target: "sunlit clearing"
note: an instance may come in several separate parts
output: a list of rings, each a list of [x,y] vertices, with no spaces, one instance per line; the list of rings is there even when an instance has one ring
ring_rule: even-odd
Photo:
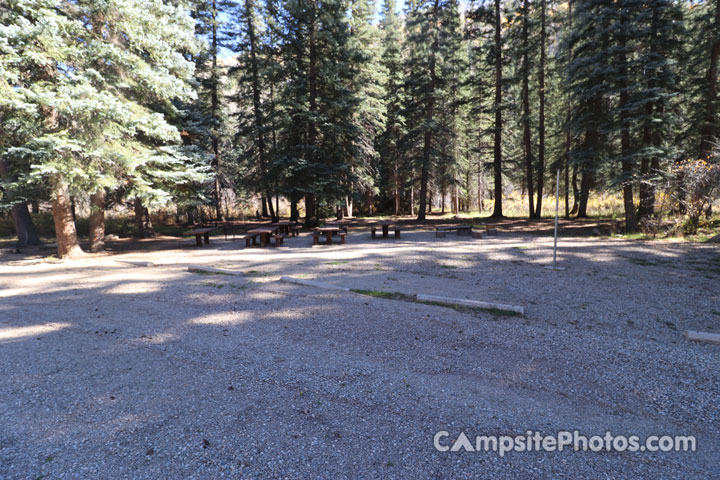
[[[23,327],[18,327],[0,328],[0,342],[20,340],[24,338],[57,331],[70,326],[72,324],[66,323],[48,323],[40,325],[34,325]]]
[[[190,323],[204,325],[228,325],[241,324],[253,319],[250,314],[246,312],[223,312],[214,314],[207,315],[191,320]]]
[[[157,282],[129,282],[115,286],[105,291],[104,293],[121,295],[134,294],[143,294],[158,291],[163,285]]]

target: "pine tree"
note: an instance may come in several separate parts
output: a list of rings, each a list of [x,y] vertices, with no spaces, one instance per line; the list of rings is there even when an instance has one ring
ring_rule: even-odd
[[[348,184],[347,186],[351,194],[346,196],[345,205],[348,215],[352,215],[353,202],[352,193],[357,189],[372,194],[375,186],[373,176],[378,164],[379,154],[376,147],[376,140],[382,131],[386,120],[386,108],[384,102],[384,84],[386,83],[387,71],[381,60],[381,33],[378,27],[372,23],[375,13],[375,0],[352,0],[351,5],[351,15],[350,24],[351,32],[349,47],[354,53],[355,59],[352,63],[352,79],[351,88],[358,104],[353,118],[359,134],[356,140],[356,158],[354,158],[352,167],[358,184]]]
[[[356,170],[358,128],[356,122],[357,98],[352,89],[352,65],[358,53],[350,46],[350,31],[343,3],[337,0],[320,3],[315,0],[292,0],[287,3],[283,23],[284,63],[287,81],[283,93],[283,101],[287,109],[283,139],[283,162],[288,171],[290,201],[297,201],[304,195],[306,214],[305,222],[309,225],[317,224],[320,212],[320,202],[337,205],[347,194],[349,185],[356,184],[364,172]]]
[[[493,46],[495,75],[495,85],[494,108],[495,112],[494,135],[494,145],[493,149],[494,155],[493,165],[494,181],[494,205],[492,217],[503,218],[502,201],[502,131],[503,127],[502,116],[502,107],[503,101],[502,97],[503,85],[503,63],[502,52],[503,48],[501,22],[501,4],[500,0],[494,0],[494,42]]]
[[[183,128],[187,133],[188,141],[205,149],[212,155],[213,180],[212,193],[216,219],[224,220],[221,202],[221,194],[223,183],[223,152],[221,152],[221,137],[225,122],[225,110],[222,101],[222,84],[223,70],[219,62],[219,52],[223,42],[222,35],[223,26],[220,20],[221,11],[229,8],[228,3],[222,0],[193,0],[191,13],[195,21],[195,36],[205,42],[204,47],[191,58],[195,66],[195,83],[197,87],[197,99],[184,106]]]
[[[720,72],[720,0],[711,0],[692,5],[692,18],[695,30],[692,40],[689,56],[691,60],[689,70],[687,74],[690,80],[689,88],[692,100],[690,130],[687,135],[695,141],[689,153],[694,154],[699,158],[706,156],[713,148],[720,134],[720,96],[718,92],[718,76]]]
[[[682,14],[677,3],[671,0],[658,0],[653,2],[642,18],[644,22],[641,31],[639,52],[636,62],[636,76],[639,80],[640,87],[630,102],[637,106],[638,118],[642,130],[636,155],[641,159],[638,215],[640,219],[653,215],[655,211],[655,184],[662,176],[665,165],[676,157],[677,149],[671,145],[678,124],[676,99],[678,92],[677,73],[675,69],[676,59],[680,51],[681,25]]]
[[[422,221],[426,219],[428,188],[434,153],[433,136],[435,129],[437,96],[440,87],[437,66],[439,47],[439,35],[438,26],[440,19],[440,0],[430,0],[429,1],[409,3],[406,13],[407,45],[409,52],[406,62],[406,73],[405,91],[406,105],[404,111],[404,116],[413,120],[404,139],[404,150],[413,161],[415,168],[420,171],[420,197],[417,220]]]
[[[23,101],[19,95],[15,95],[12,86],[19,81],[20,71],[12,68],[0,68],[0,123],[5,131],[0,137],[0,208],[9,208],[18,241],[18,246],[38,245],[40,241],[30,215],[27,203],[28,198],[38,198],[43,192],[21,187],[20,177],[29,170],[29,161],[21,151],[16,150],[16,146],[28,142],[37,131],[38,126],[32,113],[33,105]],[[0,54],[7,53],[0,46]]]
[[[534,218],[541,218],[545,170],[546,136],[546,116],[545,112],[546,102],[545,100],[546,90],[545,78],[546,74],[546,50],[547,34],[546,25],[547,21],[546,8],[546,0],[539,0],[540,4],[540,39],[539,43],[540,53],[540,59],[538,69],[539,121],[538,130],[538,150],[537,173],[537,197],[536,208],[532,216]]]
[[[461,41],[457,2],[452,0],[447,1],[432,0],[422,3],[409,3],[407,11],[407,34],[406,41],[409,54],[406,60],[405,103],[403,114],[407,120],[407,132],[403,140],[403,150],[418,171],[420,183],[418,220],[424,220],[428,209],[428,200],[431,177],[438,168],[443,173],[448,172],[454,177],[456,123],[459,73],[462,68],[460,61]]]
[[[403,74],[402,27],[396,11],[396,0],[385,0],[382,7],[382,17],[380,24],[382,34],[381,45],[382,50],[381,61],[386,73],[383,89],[384,94],[383,101],[386,111],[386,119],[383,130],[378,139],[378,150],[381,157],[380,167],[381,185],[385,191],[392,192],[392,210],[396,216],[401,214],[401,195],[405,188],[401,180],[406,176],[400,145],[401,140],[404,134],[404,119],[402,115],[403,95],[402,97]]]
[[[9,117],[26,116],[39,128],[36,135],[14,149],[31,159],[26,180],[50,186],[59,257],[81,254],[71,208],[70,195],[123,185],[128,196],[147,202],[166,202],[173,197],[173,189],[204,179],[204,158],[192,150],[181,148],[179,130],[167,121],[179,113],[171,101],[190,99],[194,93],[188,84],[194,69],[181,53],[197,49],[192,19],[183,8],[152,1],[149,9],[148,2],[113,1],[96,4],[57,3],[49,0],[30,0],[21,3],[13,2],[3,16],[0,42],[7,50],[0,59],[1,68],[15,73],[2,91],[2,105],[10,104]]]
[[[274,222],[279,220],[272,203],[272,187],[274,180],[271,176],[270,167],[272,159],[272,135],[268,126],[267,113],[271,106],[268,102],[266,49],[263,41],[264,37],[259,22],[259,8],[254,0],[242,0],[235,12],[239,31],[235,32],[237,40],[233,48],[240,53],[240,65],[234,71],[239,73],[239,97],[244,98],[249,97],[249,106],[240,101],[239,115],[240,134],[248,138],[247,149],[244,153],[245,160],[254,166],[255,173],[249,183],[254,184],[261,195],[262,211],[263,216],[269,213]]]
[[[572,152],[572,159],[582,174],[579,203],[577,217],[586,219],[589,194],[595,184],[597,175],[607,157],[608,146],[604,130],[609,123],[607,110],[605,101],[611,90],[607,77],[613,74],[612,67],[608,65],[607,59],[611,57],[609,30],[615,7],[610,0],[578,0],[574,5],[573,31],[569,35],[573,56],[568,68],[568,81],[574,107],[569,125],[575,135],[582,136],[582,140]]]
[[[629,102],[635,80],[630,63],[635,41],[635,33],[639,25],[638,16],[641,12],[638,8],[638,3],[633,0],[621,0],[615,10],[613,36],[612,40],[615,45],[614,56],[610,59],[614,69],[612,77],[614,89],[619,93],[615,111],[608,112],[614,116],[614,127],[620,131],[620,150],[618,159],[621,163],[622,173],[618,179],[622,187],[625,216],[625,228],[627,232],[633,232],[637,230],[637,220],[633,195],[633,178],[635,171],[635,165],[633,147],[631,143],[631,130],[633,126],[633,111]]]

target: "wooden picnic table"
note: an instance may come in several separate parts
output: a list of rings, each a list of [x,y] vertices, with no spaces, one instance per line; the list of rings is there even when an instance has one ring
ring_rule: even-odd
[[[271,226],[280,228],[286,234],[290,234],[291,232],[290,231],[291,227],[296,225],[296,222],[292,221],[279,221],[270,224]]]
[[[377,238],[376,235],[377,228],[380,227],[382,228],[382,238],[389,238],[389,231],[390,227],[394,227],[395,235],[396,239],[400,237],[400,228],[395,222],[388,220],[380,221],[376,222],[374,227],[371,230],[371,234],[372,238]]]
[[[267,244],[268,246],[270,242],[270,238],[278,229],[278,227],[263,227],[251,229],[247,233],[250,235],[260,236],[260,246],[263,247]],[[252,238],[253,245],[257,245],[255,237]]]
[[[232,240],[235,240],[236,235],[239,229],[241,229],[246,225],[240,222],[232,221],[227,221],[219,224],[218,227],[222,227],[224,235],[226,241],[228,238],[228,234],[232,234]]]
[[[336,221],[327,222],[322,226],[325,227],[335,227],[343,231],[347,234],[348,230],[348,228],[351,224],[353,222],[346,220],[340,220]]]
[[[313,237],[313,245],[319,245],[319,235],[326,235],[326,244],[332,244],[333,240],[332,238],[334,234],[339,234],[341,239],[341,243],[344,243],[346,233],[346,229],[341,226],[337,225],[327,225],[317,228]]]
[[[456,231],[457,235],[461,235],[462,233],[466,233],[471,236],[472,232],[472,225],[458,225],[456,226],[442,226],[436,227],[436,237],[444,237],[446,232],[452,231]]]
[[[188,231],[183,234],[183,236],[196,236],[196,246],[202,246],[202,238],[204,238],[204,243],[209,245],[209,234],[218,227],[209,227],[205,228],[199,228]]]

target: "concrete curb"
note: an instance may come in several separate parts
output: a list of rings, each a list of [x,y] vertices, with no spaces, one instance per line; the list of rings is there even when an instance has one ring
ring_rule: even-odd
[[[284,277],[284,276],[279,279],[283,282],[292,283],[300,285],[311,286],[319,288],[349,292],[350,290],[349,288],[341,287],[316,281],[299,279],[291,277]]]
[[[416,296],[419,301],[426,301],[451,304],[486,309],[494,309],[510,311],[524,315],[524,308],[522,307],[502,304],[454,298],[420,294]]]
[[[209,267],[200,265],[190,265],[187,267],[187,271],[195,273],[202,273],[221,274],[235,276],[242,276],[243,272],[213,267]]]
[[[707,332],[701,332],[689,330],[685,332],[686,339],[693,341],[712,343],[716,344],[720,344],[720,334],[711,333]]]
[[[153,267],[156,265],[155,264],[151,262],[141,261],[133,261],[119,260],[118,262],[140,267]]]

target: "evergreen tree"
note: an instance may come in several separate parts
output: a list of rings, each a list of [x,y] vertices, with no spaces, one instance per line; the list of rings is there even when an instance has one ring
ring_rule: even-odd
[[[350,45],[350,30],[343,3],[337,0],[322,2],[315,0],[292,0],[287,3],[283,23],[284,63],[287,81],[283,93],[283,102],[286,106],[283,162],[290,178],[289,196],[293,202],[305,197],[306,224],[313,225],[318,222],[319,210],[318,202],[335,205],[347,195],[349,185],[356,184],[365,172],[356,169],[358,128],[356,122],[357,98],[352,89],[352,65],[358,53]]]
[[[260,25],[259,8],[254,0],[244,0],[238,6],[235,12],[239,29],[236,33],[235,51],[240,52],[240,65],[233,71],[239,73],[239,94],[240,134],[250,139],[245,145],[247,147],[243,153],[244,158],[252,167],[253,175],[249,183],[256,186],[261,194],[262,212],[264,216],[269,213],[274,222],[278,217],[272,203],[272,186],[275,182],[270,173],[273,148],[272,136],[267,119],[270,108],[267,89],[267,66],[266,49],[263,42],[264,38]],[[247,97],[249,105],[242,102]]]
[[[614,2],[607,0],[579,0],[574,3],[573,31],[569,35],[573,56],[568,68],[568,81],[574,107],[569,126],[583,140],[572,150],[572,157],[582,174],[577,217],[584,218],[588,217],[587,208],[590,190],[595,184],[597,175],[607,157],[608,146],[604,130],[609,122],[606,101],[611,90],[610,84],[607,80],[612,74],[612,68],[606,60],[611,57],[610,46],[610,26],[615,7]]]
[[[649,8],[641,18],[643,21],[635,69],[638,89],[631,99],[631,103],[635,105],[641,130],[637,155],[640,159],[640,176],[638,218],[644,218],[654,214],[655,206],[655,183],[662,178],[662,172],[665,166],[677,156],[677,148],[671,145],[678,123],[676,102],[678,91],[677,74],[675,70],[676,59],[680,49],[681,26],[682,14],[677,3],[671,0],[658,0],[651,3]]]
[[[170,201],[174,187],[203,179],[204,159],[194,152],[181,148],[179,131],[166,119],[178,113],[171,101],[192,98],[193,92],[188,83],[194,71],[181,52],[197,50],[192,19],[183,8],[152,1],[149,9],[147,2],[125,1],[61,3],[49,0],[30,0],[25,2],[13,2],[2,17],[0,68],[13,73],[5,80],[9,86],[2,89],[2,105],[9,105],[9,117],[26,117],[37,126],[37,134],[13,149],[12,156],[26,157],[29,164],[26,180],[50,185],[59,257],[80,254],[69,195],[123,185],[128,196],[148,202]]]
[[[546,26],[547,22],[546,5],[546,0],[539,0],[540,6],[539,12],[540,18],[540,39],[539,43],[540,55],[538,70],[539,121],[538,132],[538,151],[537,174],[537,197],[536,208],[532,215],[533,218],[541,218],[542,212],[542,208],[545,168],[546,140],[546,116],[545,111],[546,103],[545,99],[546,93],[546,65],[547,31]]]
[[[501,0],[494,0],[490,2],[480,1],[477,5],[473,5],[469,12],[470,22],[468,29],[469,36],[476,43],[475,47],[477,51],[474,55],[487,65],[481,79],[477,79],[474,84],[476,98],[475,105],[476,112],[481,112],[491,116],[490,125],[483,132],[484,136],[491,135],[493,157],[491,167],[493,174],[493,197],[494,203],[492,217],[503,218],[502,198],[503,194],[503,111],[509,106],[504,102],[503,95],[508,83],[504,73],[506,59],[504,53],[506,46],[505,32],[502,27],[504,10]]]
[[[382,131],[386,120],[386,108],[384,102],[384,86],[388,72],[381,60],[381,33],[378,27],[372,23],[375,13],[375,0],[352,0],[351,5],[351,15],[350,22],[351,34],[349,45],[355,56],[352,66],[352,79],[351,88],[356,97],[357,105],[354,118],[358,134],[352,168],[356,174],[357,185],[348,184],[351,195],[346,196],[345,206],[348,215],[352,215],[352,192],[356,189],[369,193],[374,193],[374,174],[378,164],[379,154],[376,148],[376,140]]]
[[[221,139],[226,119],[226,109],[222,102],[222,85],[223,69],[219,62],[219,52],[223,43],[222,34],[223,26],[220,20],[221,11],[229,9],[229,4],[222,0],[193,0],[191,13],[195,21],[195,36],[204,41],[203,47],[195,54],[189,57],[195,65],[195,73],[194,78],[197,91],[197,99],[183,106],[183,127],[186,134],[184,139],[186,143],[196,144],[207,151],[212,155],[213,180],[212,193],[216,219],[224,220],[221,202],[221,194],[223,183],[223,152],[221,152]]]
[[[392,210],[396,216],[401,213],[401,196],[404,190],[404,185],[401,179],[406,177],[400,143],[404,133],[404,119],[402,115],[403,98],[402,94],[403,76],[402,28],[400,20],[396,12],[396,0],[385,0],[382,7],[382,17],[380,24],[382,34],[381,45],[381,61],[386,73],[383,86],[383,101],[386,113],[386,119],[383,130],[378,139],[378,150],[381,157],[380,166],[380,184],[386,192],[392,192]]]
[[[688,89],[692,100],[690,130],[686,135],[694,141],[689,153],[693,154],[698,157],[705,157],[712,150],[720,135],[720,97],[718,93],[718,82],[720,55],[720,0],[710,0],[705,2],[692,3],[691,9],[694,34],[691,38],[689,57],[691,60],[687,74],[689,82]]]
[[[460,61],[461,41],[457,1],[431,0],[423,3],[409,3],[407,11],[407,45],[409,54],[406,60],[405,105],[403,115],[409,120],[407,132],[403,140],[405,154],[413,160],[413,164],[419,172],[420,183],[418,220],[424,221],[428,207],[428,198],[431,176],[435,170],[450,171],[455,160],[455,145],[459,73],[462,68]]]

